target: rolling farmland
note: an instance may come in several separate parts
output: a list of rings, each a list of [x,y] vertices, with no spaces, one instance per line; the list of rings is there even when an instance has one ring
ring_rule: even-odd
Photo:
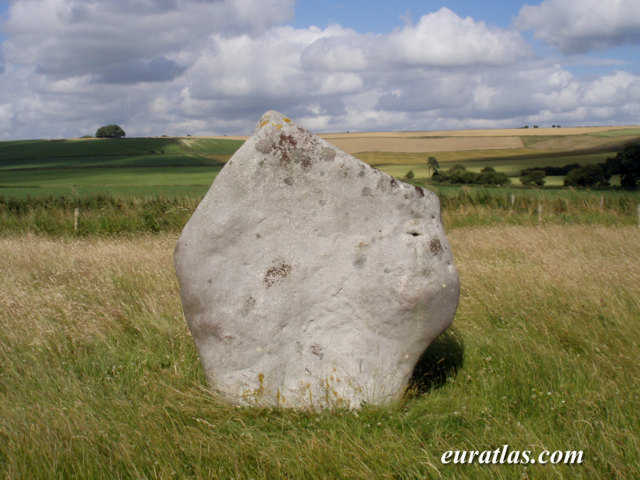
[[[174,194],[184,192],[194,195],[202,195],[210,185],[218,171],[243,142],[244,137],[158,137],[158,138],[39,140],[0,142],[0,195],[13,197],[110,193]],[[368,163],[394,176],[402,177],[411,168],[418,177],[427,177],[426,161],[431,156],[436,157],[444,169],[448,164],[461,163],[471,170],[479,171],[486,165],[516,177],[521,168],[572,163],[599,163],[628,144],[640,142],[640,127],[584,127],[420,132],[376,132],[321,134],[323,138]]]

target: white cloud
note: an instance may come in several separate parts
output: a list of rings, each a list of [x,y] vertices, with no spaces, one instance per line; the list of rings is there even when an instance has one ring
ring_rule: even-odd
[[[18,64],[36,65],[39,72],[54,76],[94,75],[97,81],[132,83],[139,81],[164,81],[180,74],[183,67],[172,59],[173,55],[184,50],[197,50],[213,34],[235,34],[239,32],[261,32],[293,16],[293,0],[147,0],[143,1],[123,0],[24,0],[12,4],[3,28],[9,37],[3,46],[6,61]]]
[[[514,62],[530,55],[531,49],[517,32],[488,26],[483,22],[476,22],[471,17],[462,18],[447,8],[441,8],[439,11],[423,16],[416,25],[408,25],[384,39],[384,54],[395,64],[417,66],[497,65]]]
[[[292,15],[293,0],[116,0],[108,3],[104,0],[24,0],[12,4],[4,29],[9,38],[2,45],[5,63],[0,92],[0,138],[62,137],[94,133],[98,125],[120,123],[129,135],[247,133],[265,110],[279,109],[308,127],[324,131],[499,127],[515,127],[528,123],[638,123],[640,77],[624,71],[592,78],[576,78],[561,66],[532,57],[532,49],[517,31],[494,27],[443,8],[385,35],[362,33],[337,25],[299,29],[281,24]]]
[[[523,30],[534,30],[535,37],[567,54],[584,53],[593,50],[601,50],[625,44],[640,44],[640,10],[637,0],[547,0],[536,6],[524,5],[514,23]]]
[[[447,8],[442,8],[436,12],[423,16],[416,25],[409,24],[387,35],[371,35],[361,34],[335,26],[324,36],[307,47],[303,53],[303,63],[309,67],[323,70],[354,71],[369,69],[384,69],[408,67],[429,67],[507,64],[532,56],[532,49],[517,32],[488,26],[483,22],[476,22],[470,17],[462,18]]]

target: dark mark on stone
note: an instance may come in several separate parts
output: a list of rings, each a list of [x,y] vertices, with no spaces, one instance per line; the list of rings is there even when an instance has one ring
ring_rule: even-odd
[[[290,186],[293,185],[294,181],[292,177],[288,177],[284,179],[284,182],[285,184]]]
[[[292,270],[291,266],[283,262],[281,262],[278,266],[270,268],[266,273],[264,279],[265,284],[270,287],[274,284],[279,282],[287,277]]]
[[[395,188],[396,187],[398,186],[397,180],[395,178],[391,178],[390,182],[391,186]]]
[[[366,262],[366,256],[362,254],[357,254],[354,259],[353,264],[356,268],[362,268],[365,266]]]
[[[310,348],[312,354],[316,355],[317,356],[321,359],[325,356],[324,355],[322,347],[316,344],[312,344]]]
[[[200,336],[208,336],[213,337],[219,340],[223,340],[223,333],[220,327],[217,325],[203,322],[196,327],[197,335]]]
[[[296,142],[293,136],[282,133],[279,136],[279,141],[277,145],[272,145],[270,151],[277,151],[280,155],[280,162],[289,164],[292,160],[291,156],[295,150],[296,146]]]
[[[415,186],[415,189],[418,193],[420,197],[424,197],[425,195],[424,191],[421,187],[417,186]]]
[[[361,192],[361,196],[365,197],[369,196],[368,197],[374,196],[372,194],[372,191],[370,187],[363,187],[363,188]]]
[[[303,153],[300,159],[300,162],[302,166],[305,170],[309,168],[310,167],[312,162],[310,157],[307,155]]]
[[[439,254],[442,250],[442,246],[440,240],[437,238],[433,238],[430,243],[430,251],[435,255]]]

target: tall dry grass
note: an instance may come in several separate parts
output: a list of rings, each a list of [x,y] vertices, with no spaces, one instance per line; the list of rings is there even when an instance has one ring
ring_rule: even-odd
[[[462,281],[461,303],[452,328],[427,351],[417,383],[423,392],[387,407],[367,407],[355,414],[347,411],[315,413],[230,408],[208,392],[181,310],[171,257],[176,234],[143,235],[124,238],[50,238],[28,234],[0,237],[0,440],[0,478],[585,478],[633,479],[640,477],[639,363],[637,359],[640,301],[640,228],[548,225],[465,227],[450,231],[449,238]],[[584,450],[583,465],[443,465],[439,459],[446,450],[493,450],[506,444],[513,450]]]

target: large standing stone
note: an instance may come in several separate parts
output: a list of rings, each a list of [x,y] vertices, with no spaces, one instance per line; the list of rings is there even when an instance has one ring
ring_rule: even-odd
[[[331,145],[277,112],[269,111],[261,118],[253,134],[226,164],[182,232],[175,251],[175,262],[185,314],[210,387],[233,403],[303,408],[358,407],[364,402],[379,404],[395,399],[403,393],[416,363],[429,344],[450,325],[459,299],[459,279],[441,222],[439,204],[435,193],[397,181]]]

